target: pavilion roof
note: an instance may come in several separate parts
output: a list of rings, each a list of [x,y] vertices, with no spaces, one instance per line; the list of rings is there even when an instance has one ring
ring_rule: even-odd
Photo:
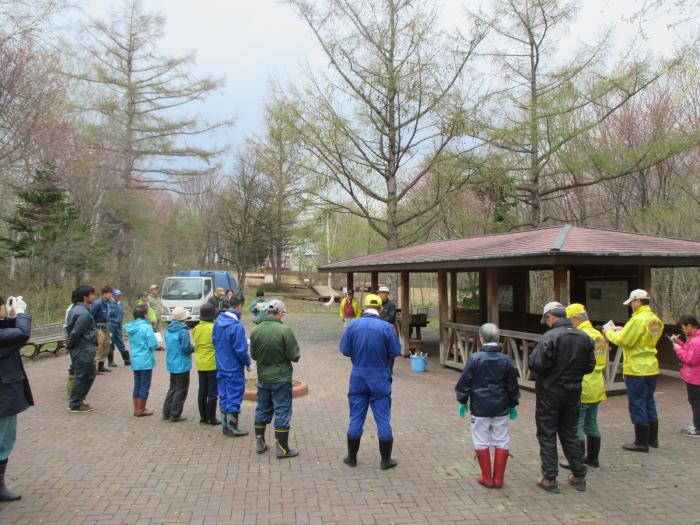
[[[406,270],[423,271],[433,271],[439,269],[455,269],[484,268],[496,266],[516,266],[547,267],[557,264],[596,266],[646,265],[660,267],[700,266],[700,241],[689,240],[566,225],[535,230],[479,236],[443,241],[436,241],[353,258],[319,266],[318,271],[345,272],[382,271],[386,272]]]

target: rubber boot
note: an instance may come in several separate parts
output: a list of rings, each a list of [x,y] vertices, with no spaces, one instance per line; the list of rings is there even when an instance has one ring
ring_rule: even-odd
[[[504,476],[509,455],[509,449],[495,448],[494,453],[493,480],[493,486],[500,489],[503,485],[504,481]]]
[[[582,456],[585,462],[586,452],[586,442],[583,440],[579,440],[580,447],[582,452]],[[571,466],[567,463],[560,462],[559,465],[562,468],[569,470],[571,470]]]
[[[221,421],[216,418],[217,404],[217,399],[216,398],[212,399],[207,399],[206,404],[206,423],[213,426],[220,425]]]
[[[133,397],[133,414],[134,416],[138,416],[139,412],[139,402],[138,404],[139,398],[135,397]]]
[[[7,466],[8,459],[4,459],[6,460],[0,461],[0,501],[16,501],[21,499],[21,495],[14,493],[8,489],[5,483],[5,474]]]
[[[386,470],[394,467],[398,464],[396,460],[392,459],[391,455],[393,446],[393,439],[389,440],[379,440],[379,446],[381,459],[380,468],[382,470]]]
[[[347,444],[348,454],[344,457],[343,462],[347,465],[351,467],[357,467],[357,455],[360,446],[361,438],[353,438],[347,437]]]
[[[139,411],[138,416],[140,417],[144,417],[153,415],[153,412],[148,410],[146,407],[147,398],[139,398]]]
[[[289,429],[275,429],[276,451],[276,456],[278,459],[289,458],[294,457],[299,455],[298,451],[289,447],[288,443],[289,435]]]
[[[475,449],[476,456],[481,470],[481,475],[477,478],[477,482],[483,486],[491,488],[493,487],[493,483],[490,452],[489,448],[484,448],[482,449]]]
[[[108,373],[112,371],[105,367],[105,365],[104,361],[99,361],[98,364],[97,372]]]
[[[649,442],[650,424],[634,424],[635,431],[635,438],[634,443],[624,444],[622,448],[629,451],[649,453]]]
[[[222,433],[226,436],[230,436],[232,435],[229,422],[228,419],[228,413],[223,409],[221,409],[221,413]]]
[[[266,445],[265,438],[266,424],[262,423],[255,423],[256,450],[256,454],[261,454],[268,450],[268,446]]]
[[[601,437],[587,436],[587,453],[585,461],[586,464],[592,467],[597,468],[599,467],[599,454],[601,446]]]
[[[67,390],[67,399],[69,399],[70,400],[73,388],[74,380],[74,376],[70,375],[67,378],[66,386]]]
[[[199,399],[198,397],[198,406],[200,417],[200,424],[206,424],[207,422],[207,411],[206,398],[204,399]]]
[[[659,424],[658,420],[654,421],[650,421],[649,426],[650,426],[649,437],[649,446],[656,449],[659,448],[658,433],[659,428]]]
[[[243,431],[238,428],[239,413],[231,413],[225,412],[225,418],[226,424],[228,428],[224,427],[224,434],[229,437],[240,437],[248,435],[248,431]]]

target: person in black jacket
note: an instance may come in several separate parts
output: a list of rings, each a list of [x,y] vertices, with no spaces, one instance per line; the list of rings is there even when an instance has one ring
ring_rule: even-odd
[[[549,492],[559,493],[557,480],[558,470],[557,443],[557,434],[572,473],[568,482],[578,490],[582,491],[586,489],[586,466],[583,460],[583,451],[577,437],[576,429],[578,421],[582,379],[585,374],[592,372],[595,368],[594,342],[586,333],[575,328],[567,317],[565,307],[557,302],[550,302],[544,307],[542,321],[550,327],[537,344],[528,361],[530,369],[536,373],[536,421],[542,468],[542,476],[537,481],[538,486]]]
[[[518,373],[511,359],[500,351],[498,343],[499,331],[495,324],[487,323],[479,328],[480,351],[471,355],[455,388],[460,407],[458,412],[461,417],[465,417],[468,407],[467,403],[471,400],[471,431],[477,459],[481,469],[481,475],[477,479],[478,483],[488,487],[501,488],[509,453],[508,419],[515,419],[517,415],[517,406],[520,395],[518,383]],[[493,474],[491,470],[490,446],[494,446]]]
[[[72,299],[74,304],[68,314],[66,331],[67,335],[66,347],[69,350],[74,372],[74,381],[69,403],[70,412],[79,413],[91,412],[93,408],[84,401],[91,388],[96,375],[95,356],[97,345],[97,330],[95,320],[88,309],[95,299],[95,290],[89,285],[80,285],[73,293]]]
[[[5,474],[10,454],[14,446],[16,437],[17,414],[34,405],[32,394],[27,376],[23,366],[20,350],[30,337],[32,320],[31,316],[25,314],[26,304],[21,297],[9,297],[7,306],[4,299],[0,296],[0,501],[15,501],[21,499],[21,495],[14,493],[8,489],[5,483]]]

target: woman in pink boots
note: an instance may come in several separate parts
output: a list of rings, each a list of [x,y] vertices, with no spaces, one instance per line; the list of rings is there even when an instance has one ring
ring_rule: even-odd
[[[477,482],[487,487],[499,488],[503,486],[504,475],[509,454],[509,434],[508,427],[509,419],[517,418],[517,407],[520,394],[517,379],[517,372],[510,358],[499,351],[499,331],[496,325],[488,322],[479,328],[480,351],[470,356],[456,387],[457,401],[461,404],[457,412],[463,418],[471,407],[471,431],[476,455],[482,474],[477,478]],[[490,446],[494,446],[494,459],[492,472],[490,450]]]

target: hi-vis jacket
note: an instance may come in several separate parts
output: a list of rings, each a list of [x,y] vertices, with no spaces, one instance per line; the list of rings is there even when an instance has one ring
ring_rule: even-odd
[[[357,299],[353,297],[352,302],[352,307],[356,318],[361,316],[361,311],[359,303]],[[347,296],[341,300],[339,308],[339,314],[341,318],[345,318],[344,313],[344,309],[346,304],[348,300]]]
[[[656,345],[663,332],[663,322],[653,313],[648,305],[643,305],[636,310],[620,332],[613,330],[608,331],[605,335],[609,341],[623,349],[623,374],[633,376],[650,376],[659,374],[659,365],[657,357]]]
[[[591,322],[587,320],[579,324],[577,328],[587,334],[595,342],[594,352],[596,363],[594,371],[584,376],[582,382],[582,391],[581,402],[588,404],[597,403],[606,399],[605,387],[603,374],[607,361],[609,346],[604,336],[597,330],[593,326]]]

